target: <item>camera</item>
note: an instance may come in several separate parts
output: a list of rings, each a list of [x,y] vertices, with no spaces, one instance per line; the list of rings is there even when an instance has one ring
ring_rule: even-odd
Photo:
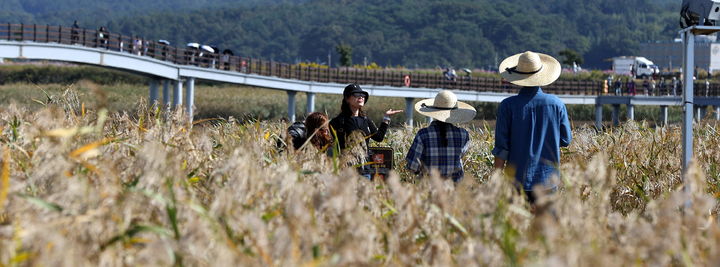
[[[694,25],[709,26],[715,26],[715,21],[720,19],[720,0],[683,0],[680,12],[680,25],[683,29]]]

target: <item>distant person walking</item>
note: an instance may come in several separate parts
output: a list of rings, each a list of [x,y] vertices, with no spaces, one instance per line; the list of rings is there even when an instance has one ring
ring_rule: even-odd
[[[635,82],[633,77],[630,77],[627,82],[626,86],[628,95],[635,96],[636,94]]]
[[[97,34],[97,42],[101,48],[107,48],[108,45],[109,33],[105,26],[102,26],[98,29]]]
[[[553,83],[560,75],[562,67],[556,59],[548,55],[528,51],[507,58],[500,64],[499,69],[503,78],[516,85],[523,86],[518,95],[507,98],[501,102],[497,113],[495,137],[495,146],[491,152],[495,157],[495,167],[499,169],[507,168],[514,169],[516,185],[520,191],[524,192],[529,202],[534,204],[536,197],[536,190],[549,192],[554,191],[557,185],[551,182],[551,178],[559,175],[558,169],[560,158],[560,147],[569,146],[571,139],[571,131],[567,111],[563,102],[556,96],[544,93],[540,87]]]
[[[614,84],[615,94],[616,96],[621,95],[622,95],[622,82],[620,78],[621,77],[618,77]]]
[[[677,91],[679,84],[678,78],[674,77],[672,79],[672,94],[673,96],[677,96]]]
[[[658,86],[658,90],[657,94],[658,96],[663,94],[667,92],[667,85],[664,77],[661,77]]]
[[[643,80],[643,84],[642,84],[644,92],[644,95],[649,95],[650,85],[650,83],[647,78],[644,78]]]
[[[706,79],[705,82],[705,95],[706,97],[709,96],[710,87],[710,83],[708,79]]]
[[[656,89],[656,82],[654,78],[650,78],[650,91],[649,95],[654,96],[652,95],[657,95]]]
[[[72,26],[71,31],[71,43],[74,44],[78,42],[79,40],[79,28],[78,22],[79,21],[75,20]]]
[[[432,170],[438,170],[441,176],[452,179],[456,183],[464,177],[462,157],[467,151],[469,146],[469,136],[468,131],[453,124],[471,121],[475,117],[476,111],[471,105],[458,101],[456,96],[452,91],[442,90],[432,99],[425,99],[415,104],[415,109],[419,114],[435,119],[429,126],[418,131],[406,156],[406,168],[416,173],[428,173]]]
[[[139,36],[135,36],[135,37],[133,41],[133,50],[132,48],[133,54],[137,54],[139,56],[143,55],[142,54],[143,44],[142,40]]]

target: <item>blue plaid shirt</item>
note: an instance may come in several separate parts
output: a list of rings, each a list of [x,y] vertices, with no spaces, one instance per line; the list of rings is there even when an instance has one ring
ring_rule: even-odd
[[[544,93],[539,87],[525,87],[520,90],[519,94],[503,100],[500,105],[497,115],[495,137],[495,146],[491,153],[497,157],[507,161],[508,166],[514,169],[516,181],[527,191],[531,191],[535,185],[542,185],[551,188],[556,186],[549,183],[551,176],[558,174],[557,168],[560,161],[560,147],[565,147],[569,145],[572,138],[568,114],[564,103],[556,96]]]
[[[456,127],[452,124],[448,124],[446,135],[447,142],[447,146],[443,147],[440,138],[440,128],[437,121],[433,121],[428,127],[419,130],[406,156],[407,169],[416,172],[420,172],[422,166],[426,172],[432,169],[438,169],[442,176],[451,178],[456,182],[463,178],[464,173],[461,158],[468,149],[469,141],[469,134],[465,129]]]

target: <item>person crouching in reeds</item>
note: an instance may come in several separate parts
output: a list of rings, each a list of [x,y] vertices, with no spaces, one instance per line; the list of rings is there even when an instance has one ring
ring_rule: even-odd
[[[469,145],[469,135],[466,129],[457,127],[452,123],[462,123],[470,121],[475,117],[476,111],[471,105],[458,101],[456,95],[448,90],[443,90],[437,94],[434,99],[425,99],[415,104],[415,110],[422,115],[435,119],[429,126],[418,131],[406,157],[406,168],[418,174],[422,172],[428,173],[434,169],[438,170],[441,176],[452,179],[454,182],[458,182],[463,178],[464,174],[462,163],[462,156],[467,152]]]
[[[330,145],[333,141],[333,137],[330,133],[329,126],[329,119],[327,115],[321,112],[312,112],[305,120],[305,124],[308,136],[308,142],[312,145],[317,149],[322,152],[326,151]]]
[[[294,149],[297,150],[307,147],[307,142],[313,145],[319,152],[325,152],[334,141],[329,129],[329,119],[327,115],[321,112],[311,112],[303,122],[294,122],[287,130],[287,137],[289,140],[285,143],[292,144]]]

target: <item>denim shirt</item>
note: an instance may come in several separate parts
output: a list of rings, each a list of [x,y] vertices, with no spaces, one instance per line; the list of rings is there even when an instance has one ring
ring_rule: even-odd
[[[531,191],[535,185],[542,185],[549,189],[556,186],[549,184],[551,176],[558,174],[557,168],[560,161],[560,147],[568,146],[571,141],[571,131],[566,108],[563,102],[556,96],[544,93],[539,87],[523,87],[519,94],[503,100],[500,105],[497,115],[495,137],[495,146],[491,153],[497,157],[507,161],[508,167],[515,170],[516,181],[527,191]]]

